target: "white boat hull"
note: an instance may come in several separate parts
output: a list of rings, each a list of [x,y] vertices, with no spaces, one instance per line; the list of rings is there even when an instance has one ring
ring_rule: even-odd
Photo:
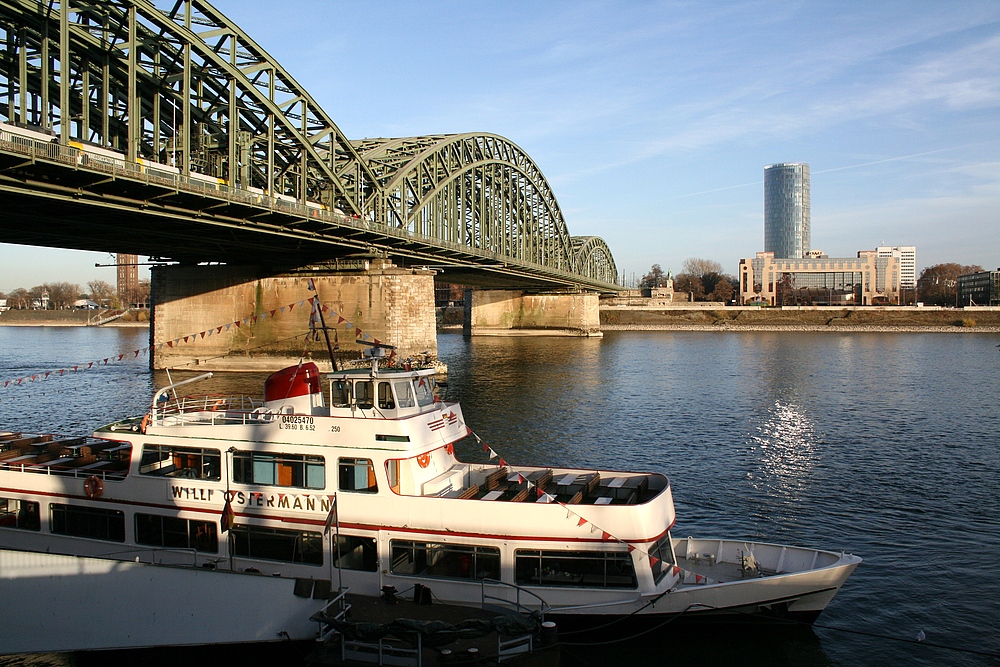
[[[163,566],[106,559],[4,550],[0,550],[0,604],[7,612],[0,628],[0,654],[10,654],[132,648],[315,639],[318,625],[308,619],[327,602],[294,595],[296,579],[195,568]]]

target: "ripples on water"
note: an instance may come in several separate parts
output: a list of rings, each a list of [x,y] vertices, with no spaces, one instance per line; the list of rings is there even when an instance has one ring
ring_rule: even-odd
[[[768,665],[827,664],[996,665],[998,659],[926,646],[931,643],[999,653],[1000,463],[997,399],[1000,394],[1000,335],[966,334],[608,332],[603,339],[439,337],[439,354],[450,367],[448,397],[461,400],[471,428],[512,464],[557,464],[658,471],[670,475],[679,516],[673,535],[736,537],[852,551],[866,558],[817,624],[910,639],[924,631],[925,646],[824,629],[790,634],[767,630],[668,633],[612,647],[567,647],[564,657],[571,664],[666,663],[674,660]],[[0,391],[0,428],[67,431],[88,430],[113,419],[145,412],[154,386],[167,382],[139,360]],[[147,344],[145,330],[0,328],[0,381],[137,349]],[[219,375],[199,391],[260,393],[262,376]],[[466,458],[483,456],[470,445]]]

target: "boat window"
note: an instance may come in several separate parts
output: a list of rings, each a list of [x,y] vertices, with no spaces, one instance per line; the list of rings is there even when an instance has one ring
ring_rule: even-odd
[[[659,583],[669,570],[671,565],[675,564],[674,557],[671,547],[671,542],[669,533],[661,538],[649,552],[649,555],[657,559],[656,563],[651,565],[651,568],[655,583]]]
[[[0,498],[0,527],[17,528],[36,531],[40,531],[40,523],[39,504],[36,502],[14,499]]]
[[[524,585],[588,587],[607,588],[637,588],[637,582],[630,554],[626,552],[605,552],[517,550],[515,554],[515,567],[516,583]]]
[[[398,459],[394,459],[386,462],[387,476],[389,481],[389,485],[392,491],[398,494],[400,489],[399,475],[400,463]]]
[[[465,579],[500,578],[500,562],[499,549],[495,547],[472,545],[431,543],[391,540],[391,570],[393,574],[426,576]]]
[[[354,383],[354,401],[359,409],[370,409],[374,406],[373,386],[373,382],[369,381],[359,381]]]
[[[430,405],[434,402],[434,382],[433,378],[427,377],[420,377],[415,386],[415,394],[418,405],[422,407]]]
[[[58,534],[120,542],[125,542],[125,525],[124,512],[116,510],[56,504],[50,504],[51,526],[51,532]]]
[[[217,525],[215,521],[205,521],[182,519],[174,517],[137,513],[135,517],[135,543],[152,546],[189,549],[194,549],[200,552],[218,553]]]
[[[245,524],[232,525],[234,555],[265,560],[321,565],[323,561],[321,533],[273,528]]]
[[[325,462],[322,456],[278,453],[268,453],[239,451],[233,454],[233,480],[237,483],[271,485],[286,487],[317,489],[325,489]]]
[[[219,450],[168,445],[147,444],[143,445],[142,457],[140,464],[140,474],[181,478],[213,480],[220,480],[221,459]]]
[[[336,567],[351,570],[357,570],[373,572],[378,571],[378,564],[376,542],[374,538],[363,537],[350,535],[339,535],[336,542],[335,557]]]
[[[415,406],[415,401],[412,388],[412,384],[407,380],[403,381],[398,381],[394,382],[394,386],[397,404],[401,408],[410,408]]]
[[[354,458],[340,458],[339,463],[339,490],[370,492],[377,492],[377,484],[374,471],[374,467],[370,459]]]
[[[395,405],[391,389],[391,386],[389,382],[378,382],[378,405],[379,409],[394,409]]]
[[[333,380],[330,385],[330,402],[332,407],[348,407],[350,403],[350,383],[344,380]]]

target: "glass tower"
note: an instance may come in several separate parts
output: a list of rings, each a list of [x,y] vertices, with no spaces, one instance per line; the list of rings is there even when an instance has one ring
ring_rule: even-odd
[[[809,165],[805,163],[779,163],[766,166],[764,170],[764,252],[774,252],[775,258],[803,258],[810,249],[810,176]]]

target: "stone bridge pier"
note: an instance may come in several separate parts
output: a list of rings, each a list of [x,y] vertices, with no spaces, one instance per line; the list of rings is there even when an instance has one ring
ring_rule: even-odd
[[[269,371],[298,362],[303,357],[317,362],[323,370],[331,367],[322,331],[310,330],[311,299],[317,296],[326,308],[323,314],[331,342],[338,346],[340,359],[357,358],[366,347],[355,341],[379,342],[395,346],[400,359],[428,353],[437,358],[433,271],[397,268],[386,260],[365,258],[302,268],[279,274],[259,266],[212,265],[153,267],[152,276],[151,366],[155,369],[178,368],[197,370]],[[318,291],[308,290],[310,278]]]
[[[596,292],[543,292],[519,290],[474,290],[466,290],[464,332],[468,335],[534,335],[603,336],[600,329],[599,296]]]

